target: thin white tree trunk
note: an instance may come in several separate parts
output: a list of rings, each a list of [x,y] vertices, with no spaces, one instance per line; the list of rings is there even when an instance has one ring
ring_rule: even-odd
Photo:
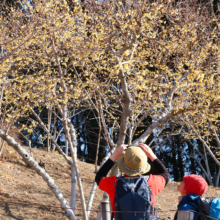
[[[77,184],[76,169],[75,171],[74,163],[71,167],[71,179],[72,177],[71,182],[71,207],[74,208],[76,207],[76,188]],[[77,161],[77,141],[75,133],[75,130],[70,120],[68,120],[68,123],[70,130],[71,141],[73,145],[73,148],[75,161]],[[67,150],[68,148],[68,140],[67,142]],[[68,156],[68,153],[67,154]]]
[[[91,190],[89,199],[87,205],[87,212],[88,218],[89,220],[90,210],[91,210],[93,201],[97,187],[97,184],[94,180],[93,185],[92,190]]]
[[[1,155],[2,154],[5,142],[5,140],[2,140],[0,151],[0,157]]]
[[[106,123],[105,118],[103,113],[102,102],[101,104],[101,99],[100,97],[99,106],[100,104],[99,112],[99,116],[101,119],[103,130],[105,135],[105,139],[110,150],[110,147],[114,148],[115,146],[116,148],[116,145],[113,140],[110,136]]]
[[[0,150],[0,157],[2,153],[4,148],[5,140],[2,139],[2,142]],[[8,132],[10,129],[11,125],[10,124],[6,131],[6,134],[8,134]]]
[[[76,218],[73,211],[70,208],[66,200],[61,192],[54,182],[54,180],[46,173],[45,169],[41,168],[35,160],[23,149],[21,145],[14,140],[14,138],[10,137],[11,136],[5,134],[1,129],[0,131],[0,137],[4,140],[11,146],[15,149],[27,164],[31,167],[45,180],[52,191],[56,197],[59,201],[61,205],[61,207],[65,209],[66,211],[65,213],[67,217],[71,220],[76,220]]]
[[[84,193],[79,170],[76,158],[77,158],[76,151],[76,149],[74,149],[77,145],[76,138],[74,138],[72,139],[71,136],[72,135],[76,136],[75,135],[75,132],[71,132],[70,136],[70,130],[75,130],[72,125],[71,127],[67,126],[72,123],[66,121],[70,119],[68,119],[65,117],[64,116],[63,125],[65,133],[66,137],[66,138],[68,141],[68,145],[69,145],[72,158],[76,174],[78,186],[79,188],[80,195],[82,206],[83,212],[83,216],[84,220],[85,220],[89,219],[87,218],[86,207]],[[70,140],[76,140],[73,142]]]
[[[96,152],[95,165],[95,174],[97,172],[97,168],[98,158],[99,148],[101,136],[101,124],[99,120],[99,131],[98,140]]]
[[[68,142],[69,141],[65,140],[65,153],[68,157]]]
[[[56,137],[55,139],[54,137],[54,139],[57,144],[58,139],[60,135],[63,130],[63,128],[62,127]],[[55,151],[56,147],[56,146],[55,144],[53,151]]]
[[[82,205],[84,220],[87,220],[86,208],[85,199],[84,195],[83,188],[77,162],[77,144],[76,133],[74,128],[70,120],[65,116],[67,116],[67,112],[64,117],[63,124],[64,129],[66,136],[67,142],[68,140],[68,145],[70,146],[70,150],[73,161],[73,165],[74,171],[76,177],[74,181],[72,183],[72,190],[71,195],[75,195],[76,193],[76,185],[78,184],[80,195]],[[76,197],[75,199],[74,196],[71,199],[71,205],[74,206],[75,206]],[[68,108],[65,108],[65,112],[66,110]]]
[[[68,109],[67,104],[63,104],[62,109],[60,108],[58,109],[60,112],[63,118],[62,124],[63,124],[65,134],[67,139],[71,154],[73,163],[75,169],[80,195],[82,206],[83,212],[83,216],[84,220],[88,220],[86,211],[86,207],[84,194],[79,169],[78,167],[76,157],[77,159],[76,151],[77,147],[77,143],[75,134],[75,130],[71,122],[68,118]],[[64,76],[56,48],[54,40],[54,36],[52,37],[51,35],[51,41],[53,49],[55,60],[58,67],[59,75],[60,75],[61,83],[60,83],[63,90],[63,100],[66,100],[67,98],[67,88],[65,83]],[[75,141],[72,142],[71,139]],[[75,150],[74,148],[75,146]]]
[[[76,201],[76,186],[77,182],[75,169],[72,163],[71,168],[71,204],[70,206],[74,213],[75,213]]]
[[[28,141],[30,152],[31,157],[33,157],[31,145],[31,140],[28,140]]]

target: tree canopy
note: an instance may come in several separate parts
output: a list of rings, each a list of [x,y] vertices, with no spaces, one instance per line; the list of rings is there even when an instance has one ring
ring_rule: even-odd
[[[20,131],[26,130],[29,134],[34,132],[35,128],[40,125],[51,140],[68,162],[74,166],[79,187],[81,186],[76,159],[77,134],[71,120],[75,115],[82,111],[92,112],[103,135],[110,152],[113,148],[125,143],[129,144],[148,143],[153,142],[158,146],[163,143],[174,133],[179,133],[187,139],[196,139],[202,142],[218,166],[219,145],[213,148],[209,137],[217,138],[215,143],[219,144],[217,130],[220,113],[220,76],[219,72],[220,52],[220,21],[211,4],[195,1],[143,1],[139,0],[75,1],[58,0],[36,1],[23,0],[18,7],[9,7],[7,13],[0,13],[0,43],[1,53],[0,60],[1,122],[7,132],[7,125],[13,125],[19,122],[19,118],[26,118],[30,123],[19,125]],[[43,107],[47,108],[62,124],[65,137],[71,152],[72,162],[63,154],[50,129],[50,125],[45,125],[40,116]],[[83,121],[88,121],[86,116]],[[83,192],[81,198],[83,203]]]

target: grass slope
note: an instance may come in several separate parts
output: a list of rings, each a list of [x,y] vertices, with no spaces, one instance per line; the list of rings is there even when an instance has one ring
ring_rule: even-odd
[[[21,220],[55,220],[68,219],[63,215],[64,211],[60,207],[59,203],[43,179],[30,168],[28,168],[20,156],[10,146],[6,146],[0,159],[0,220],[12,220],[16,219]],[[71,181],[70,175],[71,171],[69,166],[58,152],[52,152],[48,154],[45,150],[32,149],[34,159],[38,162],[44,162],[48,173],[54,180],[66,199],[69,201],[70,197]],[[156,205],[159,211],[159,220],[173,219],[176,210],[178,194],[176,190],[178,183],[170,182],[164,190],[157,195],[156,200]],[[94,179],[94,165],[83,162],[78,160],[86,201],[88,200]],[[97,217],[97,212],[98,206],[102,198],[102,192],[98,189],[94,198],[93,209],[94,211],[91,212],[90,219],[95,220]],[[211,196],[220,197],[220,188],[209,187],[208,191],[204,196]],[[77,193],[76,215],[77,219],[82,219],[82,208],[80,202],[79,193]],[[25,147],[25,148],[28,153],[29,149]]]

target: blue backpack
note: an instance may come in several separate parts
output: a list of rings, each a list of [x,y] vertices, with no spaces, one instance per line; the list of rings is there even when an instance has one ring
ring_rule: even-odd
[[[178,206],[178,210],[187,211],[188,210],[192,212],[194,212],[194,220],[220,220],[220,198],[207,197],[205,198],[198,195],[189,194],[189,195],[184,196],[179,205]],[[177,212],[174,219],[176,220],[179,213],[178,211]],[[177,218],[179,219],[183,220],[181,218]],[[187,220],[188,219],[183,219],[185,220]]]
[[[157,219],[153,205],[151,203],[151,195],[153,196],[147,182],[148,176],[146,177],[141,176],[139,177],[121,177],[117,178],[117,183],[115,193],[115,198],[113,208],[113,213],[115,213],[115,219],[118,220],[153,220]]]
[[[212,218],[216,219],[220,219],[220,198],[214,198],[209,205],[210,205],[210,210],[209,215],[211,218],[212,220]]]

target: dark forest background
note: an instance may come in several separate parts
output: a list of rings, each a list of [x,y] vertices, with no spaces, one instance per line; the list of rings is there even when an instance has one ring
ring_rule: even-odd
[[[196,139],[191,140],[183,138],[185,137],[181,134],[176,134],[170,137],[161,145],[154,147],[153,150],[158,157],[164,164],[170,172],[172,181],[181,181],[183,176],[187,174],[198,174],[204,176],[203,170],[199,167],[198,160],[205,168],[205,160],[201,159],[201,155],[207,155],[210,172],[211,172],[212,182],[215,184],[218,173],[218,167],[209,154],[205,152],[202,143]],[[78,158],[88,163],[95,164],[96,155],[98,142],[99,142],[99,131],[101,135],[100,139],[98,155],[98,165],[109,151],[108,145],[105,140],[103,131],[100,132],[99,124],[96,116],[92,110],[81,109],[80,113],[76,114],[71,120],[76,130],[78,145]],[[23,136],[19,137],[23,140],[24,144],[28,146],[29,142],[28,140],[31,140],[31,146],[35,148],[43,148],[52,150],[56,150],[43,129],[39,126],[35,128],[35,132],[30,134],[26,131],[22,134],[26,136],[26,140]],[[51,133],[54,137],[56,132],[58,135],[57,142],[62,148],[65,153],[67,145],[66,147],[65,135],[62,129],[62,123],[52,114],[51,121]],[[43,122],[46,124],[48,123],[48,108],[43,108],[40,113],[36,110],[39,114]],[[171,128],[167,127],[160,136],[159,138],[156,138],[151,146],[163,140],[163,133],[165,133]],[[19,128],[22,123],[27,124],[31,122],[23,118],[19,120]],[[151,121],[150,117],[143,122],[143,126],[148,126]],[[150,144],[155,135],[153,133],[146,144]],[[136,134],[136,138],[142,134],[142,127]],[[195,148],[195,144],[200,153],[199,155]],[[115,143],[117,140],[117,135],[114,135]],[[150,171],[154,174],[154,168]],[[213,138],[213,145],[215,141]]]

